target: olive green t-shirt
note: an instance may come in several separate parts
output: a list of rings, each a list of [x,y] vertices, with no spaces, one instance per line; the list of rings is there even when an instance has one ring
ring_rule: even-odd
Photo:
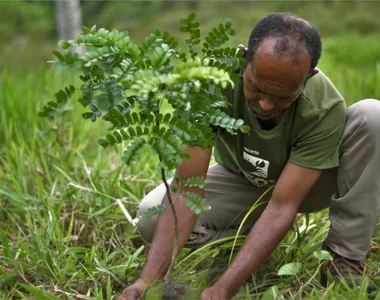
[[[215,160],[219,163],[232,171],[244,175],[254,186],[263,187],[276,183],[287,162],[306,168],[319,169],[327,169],[339,166],[339,153],[340,141],[346,118],[346,107],[344,99],[327,77],[321,71],[309,80],[302,93],[295,102],[285,109],[278,124],[273,128],[269,130],[262,129],[257,119],[248,108],[244,96],[242,79],[235,83],[235,89],[226,90],[226,97],[232,105],[228,110],[229,114],[238,119],[242,119],[252,128],[248,134],[239,132],[236,136],[225,132],[217,134],[215,149]]]

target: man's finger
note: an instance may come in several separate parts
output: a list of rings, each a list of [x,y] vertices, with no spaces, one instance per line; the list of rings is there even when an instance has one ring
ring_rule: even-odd
[[[125,290],[124,290],[122,294],[119,298],[118,300],[134,300],[138,299],[138,296],[136,291],[135,290],[131,290],[127,289]]]
[[[239,43],[238,48],[243,49],[244,53],[243,52],[243,57],[245,57],[247,52],[247,48],[243,45],[245,44],[240,44]]]

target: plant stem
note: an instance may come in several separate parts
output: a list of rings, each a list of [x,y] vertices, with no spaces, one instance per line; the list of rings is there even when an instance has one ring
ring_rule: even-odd
[[[300,287],[296,294],[295,295],[294,297],[295,299],[297,295],[302,293],[302,291],[305,287],[311,283],[318,274],[320,270],[320,268],[322,264],[320,263],[316,271],[312,276],[306,283],[301,286]]]
[[[164,168],[161,167],[161,178],[166,188],[167,196],[172,211],[174,222],[174,242],[172,255],[170,264],[166,274],[164,278],[165,281],[172,281],[172,277],[175,264],[176,257],[178,253],[178,241],[179,237],[178,230],[178,220],[176,211],[171,195],[171,191],[168,182],[167,182]],[[159,133],[160,125],[160,124],[157,118],[156,119],[156,126]],[[161,155],[157,155],[159,156],[159,160],[162,164],[163,160],[163,159]],[[159,104],[158,111],[160,110],[160,102]]]
[[[165,171],[162,167],[161,170],[161,176],[165,186],[166,187],[167,195],[173,215],[174,221],[174,229],[175,233],[174,240],[174,245],[170,264],[164,279],[166,280],[164,281],[172,281],[172,277],[175,264],[176,257],[178,253],[178,241],[179,237],[178,230],[178,220],[176,210],[174,206],[173,200],[172,200],[170,188],[165,175]],[[159,157],[160,161],[162,161],[162,157]]]

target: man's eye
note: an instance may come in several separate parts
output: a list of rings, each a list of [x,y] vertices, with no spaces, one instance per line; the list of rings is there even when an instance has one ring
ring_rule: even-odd
[[[286,102],[286,101],[290,101],[292,99],[289,97],[278,97],[279,100]]]
[[[255,92],[259,93],[263,92],[261,90],[255,87],[252,87],[252,88]]]

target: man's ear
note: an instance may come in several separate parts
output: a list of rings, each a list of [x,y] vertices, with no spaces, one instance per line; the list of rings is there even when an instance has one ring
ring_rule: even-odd
[[[316,68],[311,71],[309,73],[308,79],[309,79],[315,75],[319,73],[319,70],[320,69]]]

